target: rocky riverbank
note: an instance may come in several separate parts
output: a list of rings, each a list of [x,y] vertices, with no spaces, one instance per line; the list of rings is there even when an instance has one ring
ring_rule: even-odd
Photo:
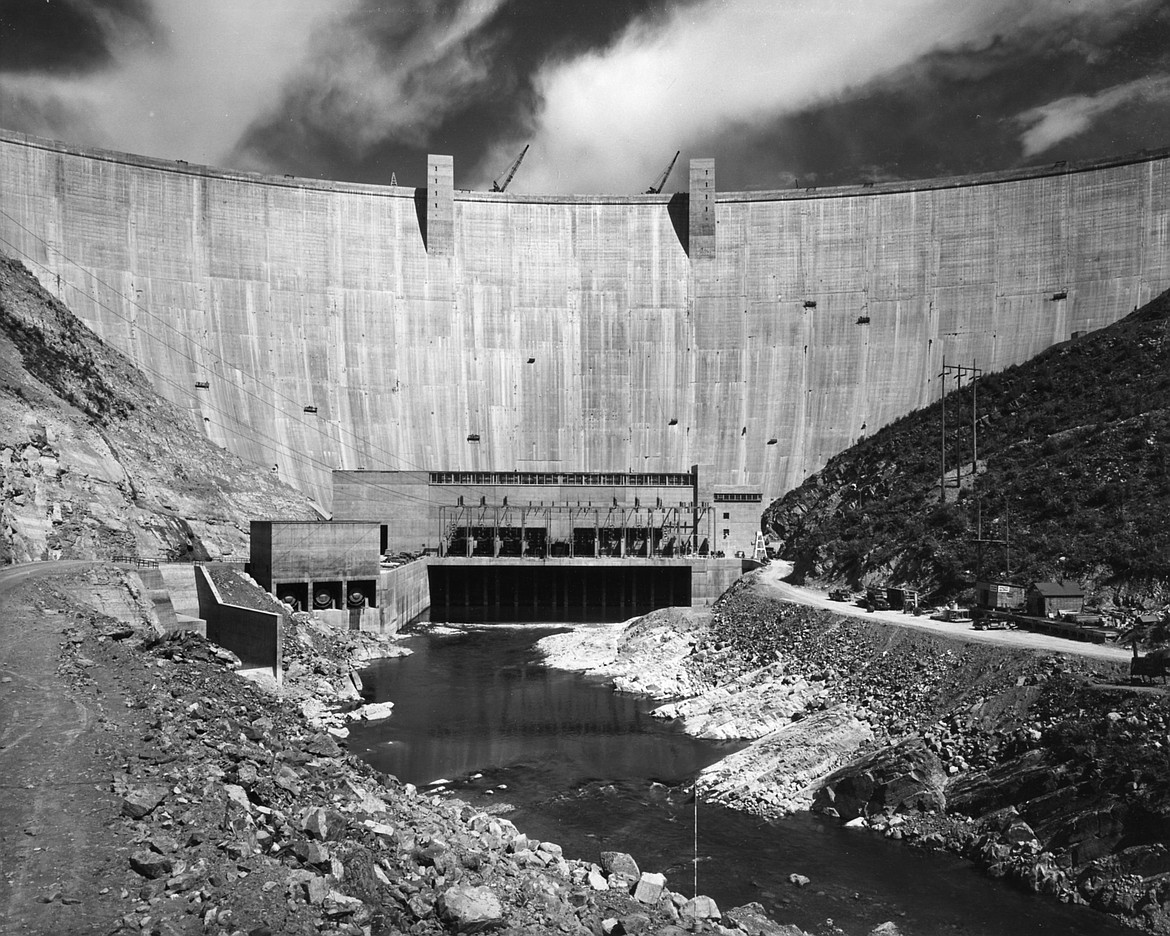
[[[342,724],[319,727],[305,716],[304,684],[334,691],[348,677],[350,636],[324,634],[310,622],[296,622],[285,690],[277,695],[241,676],[233,656],[193,634],[161,635],[141,613],[112,618],[93,609],[89,593],[108,589],[103,605],[133,604],[133,575],[107,569],[71,584],[47,580],[26,585],[6,600],[5,633],[35,634],[55,661],[53,684],[28,685],[8,674],[3,679],[4,702],[17,714],[3,740],[12,778],[12,750],[20,756],[22,717],[35,731],[36,705],[46,698],[66,698],[85,714],[56,763],[51,791],[34,780],[44,769],[32,755],[1,804],[20,827],[0,837],[0,858],[6,871],[0,892],[11,932],[82,932],[235,936],[462,932],[559,933],[606,936],[624,933],[672,934],[695,931],[801,936],[799,930],[768,921],[756,905],[721,911],[708,898],[683,898],[661,874],[641,870],[629,855],[605,852],[597,865],[567,857],[556,843],[532,840],[507,820],[446,797],[424,794],[346,754]],[[101,859],[88,868],[70,864],[80,834]],[[60,809],[43,809],[44,796],[58,789],[74,789]],[[16,658],[0,658],[6,674]]]
[[[549,663],[614,676],[618,689],[679,688],[679,697],[658,708],[656,715],[682,718],[687,731],[707,737],[744,739],[752,743],[704,771],[698,782],[705,798],[769,817],[811,808],[917,847],[954,850],[1014,885],[1117,915],[1130,924],[1155,932],[1170,932],[1170,855],[1163,844],[1170,830],[1169,701],[1164,691],[1123,686],[1120,665],[1073,656],[1012,650],[848,618],[771,599],[749,576],[726,594],[709,614],[656,613],[607,632],[604,653],[596,645],[574,665],[571,635],[560,635],[550,645]]]

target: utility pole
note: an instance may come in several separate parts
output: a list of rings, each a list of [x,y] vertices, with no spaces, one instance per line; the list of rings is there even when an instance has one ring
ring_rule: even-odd
[[[940,503],[945,504],[946,453],[946,381],[947,367],[944,353],[943,360],[943,368],[940,374],[941,426],[940,498]]]

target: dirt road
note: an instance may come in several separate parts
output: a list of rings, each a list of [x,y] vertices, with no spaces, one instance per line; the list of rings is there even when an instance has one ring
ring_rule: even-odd
[[[827,610],[840,614],[929,632],[963,641],[977,642],[1044,652],[1061,653],[1115,662],[1126,662],[1131,652],[1121,647],[1082,642],[1026,631],[1000,630],[975,630],[971,624],[948,623],[893,611],[868,612],[856,605],[832,600],[823,592],[790,584],[782,580],[791,572],[791,563],[773,561],[760,570],[760,584],[782,600]]]
[[[51,587],[53,577],[83,574],[96,563],[76,561],[25,565],[0,571],[0,870],[0,933],[11,936],[18,934],[108,932],[121,904],[120,893],[101,894],[103,869],[108,868],[116,852],[115,834],[105,825],[118,811],[118,804],[110,788],[110,767],[98,756],[104,708],[100,683],[79,691],[58,669],[62,631],[73,624],[73,613]]]

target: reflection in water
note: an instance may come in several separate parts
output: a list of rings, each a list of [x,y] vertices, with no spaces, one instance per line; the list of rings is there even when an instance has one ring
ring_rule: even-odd
[[[361,675],[376,699],[396,702],[390,720],[353,726],[348,747],[379,769],[421,786],[443,778],[461,797],[479,805],[512,806],[509,816],[527,834],[561,843],[567,855],[596,861],[601,850],[630,851],[644,869],[666,873],[670,887],[691,895],[694,806],[688,783],[697,771],[736,748],[687,738],[677,725],[649,717],[650,701],[614,692],[599,681],[540,666],[532,644],[553,629],[489,627],[455,634],[422,636],[411,641],[413,656],[379,662]],[[769,824],[714,806],[699,804],[699,889],[726,907],[759,900],[776,920],[815,930],[829,917],[848,934],[864,934],[881,922],[893,919],[906,936],[929,936],[939,933],[985,936],[1124,934],[1130,932],[1098,914],[1014,891],[971,870],[965,861],[939,853],[925,854],[808,814]],[[794,871],[809,876],[813,885],[797,889],[787,881]]]

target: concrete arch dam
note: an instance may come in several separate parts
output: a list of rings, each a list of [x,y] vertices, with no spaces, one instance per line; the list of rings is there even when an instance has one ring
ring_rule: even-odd
[[[691,161],[689,192],[669,195],[547,197],[455,191],[450,157],[430,157],[425,190],[244,174],[64,145],[11,132],[0,137],[0,247],[19,258],[96,332],[128,356],[215,441],[256,463],[267,464],[329,507],[333,469],[559,472],[676,472],[700,464],[715,490],[778,496],[860,437],[935,398],[943,358],[995,370],[1024,360],[1051,345],[1120,318],[1170,285],[1170,156],[1164,152],[1082,166],[1058,166],[1006,174],[835,189],[718,193],[713,160]]]

